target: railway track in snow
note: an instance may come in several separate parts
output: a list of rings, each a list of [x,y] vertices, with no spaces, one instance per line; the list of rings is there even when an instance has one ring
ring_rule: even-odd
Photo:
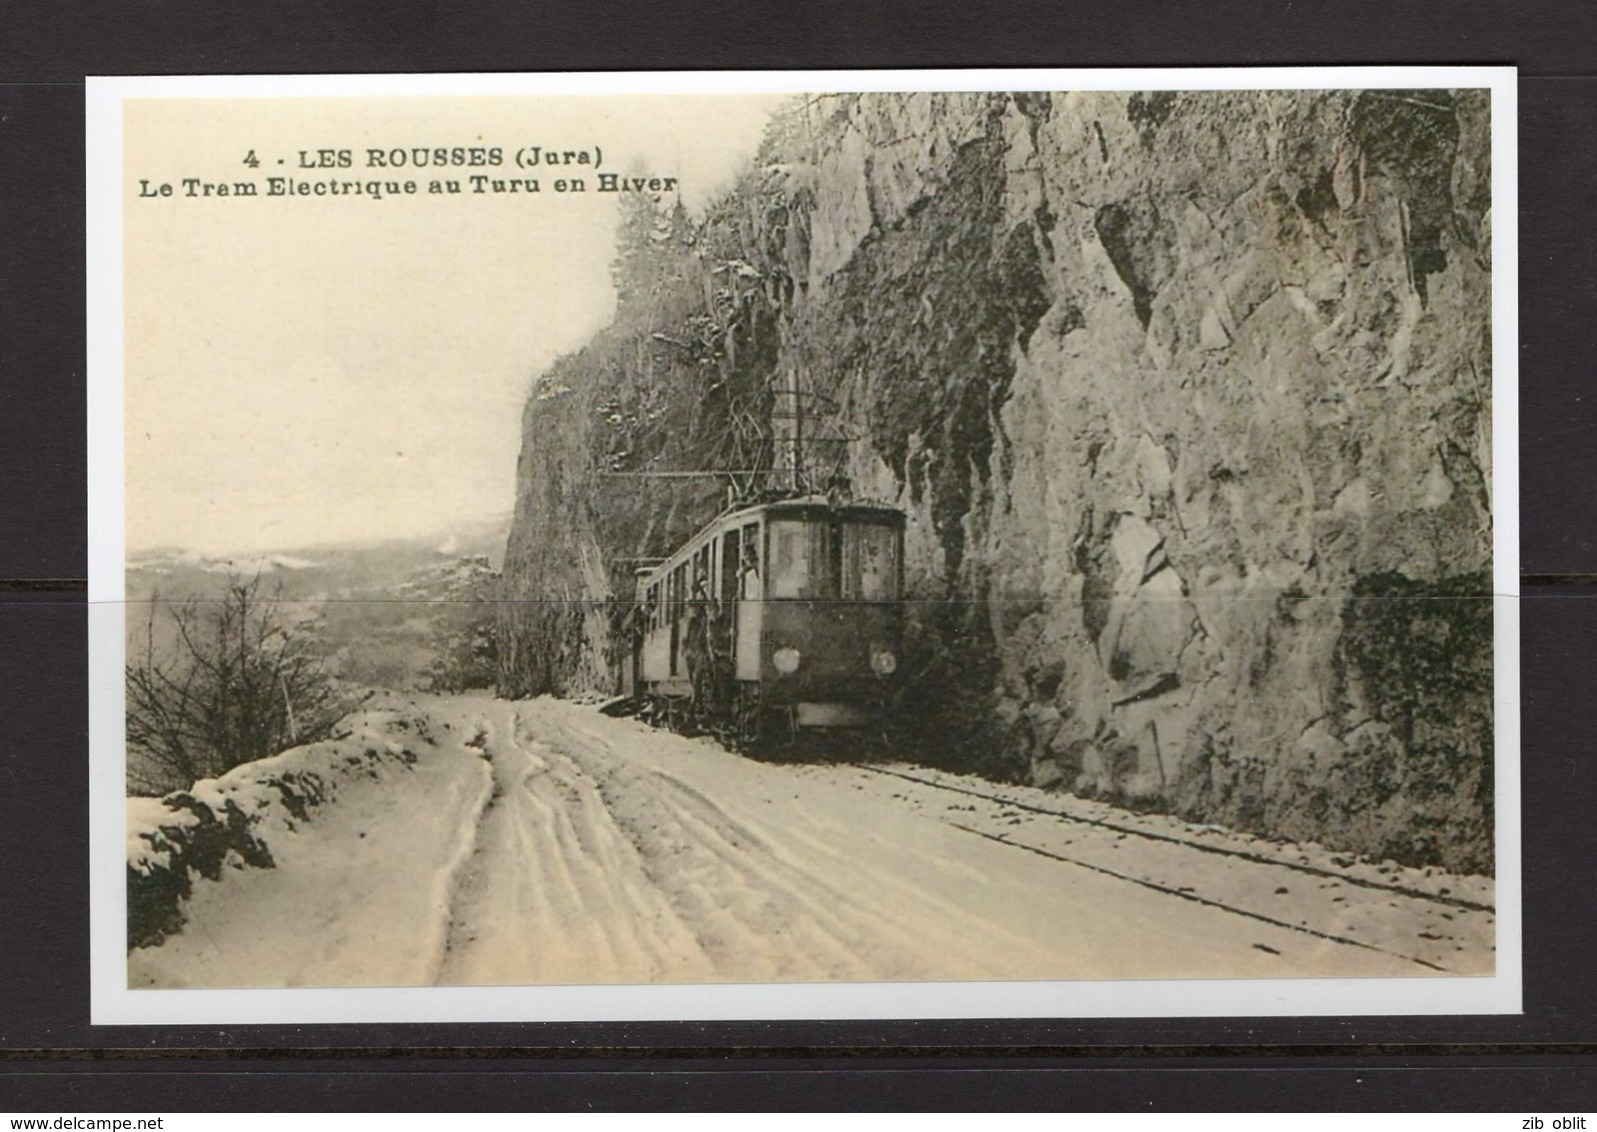
[[[1315,862],[1301,847],[1268,843],[1250,849],[1238,835],[1187,826],[1170,817],[1104,816],[1017,797],[998,788],[986,790],[967,781],[949,782],[934,772],[854,762],[848,765],[863,773],[903,782],[924,804],[929,797],[969,798],[973,805],[945,804],[941,820],[962,832],[1169,896],[1327,943],[1387,954],[1434,972],[1472,972],[1493,949],[1495,907],[1487,900],[1450,890],[1447,877],[1426,877],[1418,870],[1357,861],[1343,867]],[[1298,851],[1303,860],[1285,856]],[[1268,944],[1253,945],[1272,953]]]
[[[908,772],[860,763],[853,763],[860,770],[902,779],[937,789],[982,799],[991,803],[1148,840],[1178,845],[1205,853],[1228,857],[1317,877],[1334,879],[1347,884],[1472,911],[1494,913],[1495,905],[1443,892],[1427,891],[1398,882],[1375,881],[1352,873],[1260,854],[1243,849],[1162,833],[1104,819],[1070,813],[919,776]]]

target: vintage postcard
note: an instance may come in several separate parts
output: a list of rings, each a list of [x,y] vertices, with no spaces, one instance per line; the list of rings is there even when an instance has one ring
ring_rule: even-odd
[[[1502,68],[1344,70],[103,79],[89,85],[96,1022],[1478,1012],[1519,1010],[1513,72]]]

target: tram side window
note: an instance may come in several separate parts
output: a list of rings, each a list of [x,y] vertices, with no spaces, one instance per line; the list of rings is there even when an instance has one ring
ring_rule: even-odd
[[[711,545],[707,543],[693,555],[693,581],[690,597],[693,603],[700,603],[708,597],[711,577]]]
[[[826,599],[836,597],[836,558],[831,524],[797,520],[781,520],[770,523],[771,562],[770,567],[770,596],[776,598]]]
[[[760,528],[758,523],[749,523],[741,528],[741,583],[738,596],[747,600],[760,600],[764,598],[763,568],[760,558]]]
[[[866,600],[893,600],[898,596],[896,592],[899,568],[897,530],[890,525],[879,523],[856,523],[845,524],[843,531],[843,550],[842,595],[845,599]]]
[[[719,602],[733,601],[740,595],[738,587],[741,534],[737,529],[726,531],[722,536],[719,545],[719,569],[714,598]]]

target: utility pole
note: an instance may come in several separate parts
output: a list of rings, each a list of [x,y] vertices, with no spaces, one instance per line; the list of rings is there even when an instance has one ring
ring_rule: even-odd
[[[801,376],[796,366],[785,370],[779,375],[772,406],[772,433],[779,475],[786,489],[796,493],[802,489],[804,474],[802,454],[803,436]]]

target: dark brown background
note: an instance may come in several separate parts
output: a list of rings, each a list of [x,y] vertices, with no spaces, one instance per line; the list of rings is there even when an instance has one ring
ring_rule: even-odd
[[[9,6],[0,40],[0,542],[0,746],[0,1110],[355,1109],[839,1107],[888,1108],[1590,1110],[1597,1093],[1597,738],[1592,653],[1597,643],[1597,229],[1597,9],[1583,4],[1408,0],[1085,3],[813,3],[766,11],[744,0],[433,3],[172,3]],[[1525,1015],[1516,1017],[1049,1021],[113,1028],[88,1026],[87,764],[85,653],[83,75],[152,73],[1297,64],[1315,63],[1508,63],[1520,66],[1521,398]]]

